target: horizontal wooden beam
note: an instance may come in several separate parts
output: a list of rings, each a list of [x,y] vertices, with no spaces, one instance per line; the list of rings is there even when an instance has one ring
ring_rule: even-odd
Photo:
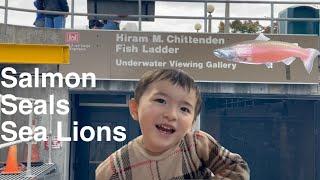
[[[0,63],[21,64],[69,64],[70,62],[70,57],[69,46],[65,45],[40,44],[16,44],[0,43]]]

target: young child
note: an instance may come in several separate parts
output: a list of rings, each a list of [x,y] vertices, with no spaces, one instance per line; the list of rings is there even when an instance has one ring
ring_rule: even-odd
[[[238,180],[249,180],[249,169],[247,163],[242,159],[240,155],[232,153],[223,147],[219,145],[217,141],[207,133],[200,131],[192,131],[192,127],[201,108],[201,97],[200,92],[193,79],[183,71],[174,69],[162,69],[145,73],[139,81],[135,90],[134,98],[129,103],[129,107],[131,115],[134,120],[138,121],[141,129],[142,135],[131,141],[126,145],[109,156],[105,161],[100,164],[96,170],[96,180],[119,179],[135,179],[139,180],[160,179],[164,180],[169,179],[202,179],[209,178],[213,179]]]

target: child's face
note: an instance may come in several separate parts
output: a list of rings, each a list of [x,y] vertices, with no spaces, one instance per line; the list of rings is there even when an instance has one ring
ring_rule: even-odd
[[[138,120],[139,122],[143,137],[143,143],[145,148],[151,153],[156,155],[161,153],[176,145],[192,127],[194,116],[195,116],[196,96],[195,90],[188,91],[177,85],[173,85],[169,80],[165,80],[161,81],[157,81],[149,85],[147,89],[141,97],[138,104],[135,100],[130,101],[130,109],[133,119]]]

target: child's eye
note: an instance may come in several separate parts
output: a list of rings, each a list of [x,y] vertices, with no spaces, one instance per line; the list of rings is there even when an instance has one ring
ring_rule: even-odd
[[[159,103],[164,104],[167,102],[163,99],[160,98],[153,100],[157,102]]]
[[[184,112],[190,113],[190,110],[188,108],[184,107],[183,107],[180,109]]]

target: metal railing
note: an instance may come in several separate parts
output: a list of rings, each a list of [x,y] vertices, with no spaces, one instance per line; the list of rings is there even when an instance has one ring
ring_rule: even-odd
[[[29,141],[23,140],[18,140],[1,144],[0,145],[0,150],[4,148],[9,147],[13,145],[24,143],[27,143],[27,162],[26,177],[33,177],[31,169],[31,163],[32,149],[32,145],[33,137],[28,140]],[[48,163],[50,164],[54,163],[52,161],[52,146],[51,148],[52,140],[52,115],[49,115],[49,124],[48,143],[49,148],[48,157]],[[28,125],[30,127],[32,127],[33,116],[33,112],[29,114]],[[33,102],[35,102],[36,99],[31,98],[17,97],[15,98],[19,101],[27,99]],[[1,113],[2,96],[0,93],[0,124],[1,122]]]
[[[225,31],[227,34],[230,30],[229,23],[230,20],[263,20],[271,22],[271,33],[273,33],[273,21],[308,21],[319,22],[319,29],[320,27],[320,18],[274,18],[274,4],[284,4],[291,5],[289,4],[312,5],[320,5],[320,1],[303,1],[299,2],[287,1],[248,1],[226,0],[169,0],[143,0],[144,1],[155,2],[159,2],[163,1],[168,2],[203,3],[204,15],[203,17],[195,16],[177,16],[155,15],[142,15],[142,0],[137,0],[138,2],[138,15],[126,15],[125,18],[137,18],[139,19],[138,23],[139,31],[142,31],[142,18],[180,19],[196,19],[203,20],[204,24],[204,32],[207,32],[208,27],[207,22],[209,20],[225,20]],[[74,16],[92,16],[104,18],[120,18],[124,15],[110,14],[106,14],[84,13],[76,13],[74,5],[76,0],[71,0],[71,12],[62,12],[52,11],[38,10],[10,7],[8,5],[9,0],[5,0],[5,5],[0,7],[0,9],[5,9],[4,16],[4,24],[7,25],[8,19],[8,10],[13,10],[15,11],[41,13],[48,14],[52,14],[71,15],[71,29],[74,29]],[[270,17],[262,17],[258,18],[252,17],[230,17],[230,4],[270,4]],[[215,17],[208,17],[207,8],[208,3],[220,3],[225,4],[225,16]]]

